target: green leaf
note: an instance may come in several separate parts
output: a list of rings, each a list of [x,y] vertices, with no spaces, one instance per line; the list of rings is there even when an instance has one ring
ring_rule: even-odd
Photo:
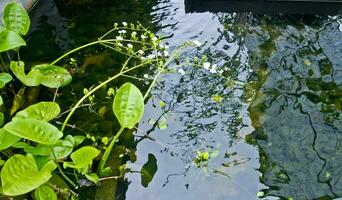
[[[85,136],[75,136],[73,137],[75,141],[74,147],[75,146],[77,146],[81,144],[86,138]]]
[[[90,181],[91,181],[97,185],[99,185],[99,182],[100,180],[97,174],[96,173],[92,173],[90,174],[85,174],[86,178]]]
[[[158,120],[158,128],[161,130],[163,130],[167,129],[168,126],[168,122],[166,117],[164,116],[162,117]]]
[[[4,123],[5,116],[4,115],[1,111],[0,114],[0,125],[1,127]],[[0,101],[2,101],[2,97],[0,95]],[[2,104],[1,103],[1,105],[2,105]]]
[[[30,106],[23,110],[17,113],[14,118],[21,119],[34,119],[39,120],[46,121],[46,122],[51,120],[58,116],[60,112],[60,108],[58,104],[54,102],[41,102]]]
[[[14,74],[24,85],[29,86],[39,86],[41,82],[42,76],[40,72],[38,71],[36,71],[27,75],[25,73],[25,66],[24,62],[21,61],[17,62],[12,61],[10,64],[10,68]]]
[[[119,122],[122,127],[132,129],[141,119],[143,115],[144,109],[144,100],[143,96],[140,91],[137,87],[130,83],[124,83],[119,89],[116,95],[115,96],[113,104],[113,111]]]
[[[47,87],[51,88],[55,88],[62,87],[70,83],[72,79],[72,77],[69,72],[65,69],[61,67],[53,65],[47,64],[43,64],[41,65],[37,65],[33,67],[32,68],[28,75],[30,75],[30,73],[34,73],[38,72],[42,75],[41,84]]]
[[[39,187],[35,190],[34,196],[35,194],[35,199],[38,200],[57,200],[57,195],[53,189],[48,186],[44,185],[43,185]]]
[[[73,162],[64,162],[63,165],[64,168],[68,168],[66,167],[72,168],[79,169],[87,166],[91,164],[92,164],[93,159],[97,157],[99,155],[100,151],[93,147],[89,146],[85,146],[72,153],[71,156],[70,156]]]
[[[54,126],[46,122],[34,119],[15,119],[5,125],[5,129],[12,134],[32,141],[42,144],[52,145],[56,143],[63,135],[64,134],[60,131]]]
[[[26,42],[15,32],[7,30],[4,30],[0,32],[0,52],[3,52],[20,47],[21,46],[26,46]]]
[[[0,166],[3,166],[5,163],[5,161],[0,159]]]
[[[19,141],[21,138],[17,136],[12,134],[5,129],[3,128],[1,128],[0,131],[0,150],[3,150],[8,148]]]
[[[57,166],[53,161],[49,161],[46,165],[45,164],[39,172],[35,162],[35,161],[32,155],[28,154],[27,156],[16,154],[7,160],[5,164],[2,169],[1,174],[2,188],[5,195],[11,196],[15,196],[27,193],[31,191],[45,183],[52,177],[51,172],[55,170]]]
[[[12,76],[10,74],[6,73],[2,72],[4,73],[0,73],[0,88],[2,88],[8,83],[12,80]]]
[[[13,31],[19,34],[20,35],[24,35],[28,32],[30,25],[30,20],[28,15],[25,9],[19,4],[15,2],[14,2],[7,4],[3,12],[3,23],[6,29]]]
[[[148,160],[143,166],[140,172],[141,176],[141,184],[145,187],[149,186],[148,185],[152,180],[158,168],[157,165],[157,161],[154,155],[152,154],[148,154]]]
[[[62,87],[70,83],[72,79],[72,78],[69,72],[63,68],[53,65],[46,64],[38,65],[34,66],[28,74],[25,74],[25,66],[23,62],[16,62],[12,61],[10,65],[11,70],[20,81],[27,86],[37,86],[41,84],[47,87],[51,88],[55,88]]]

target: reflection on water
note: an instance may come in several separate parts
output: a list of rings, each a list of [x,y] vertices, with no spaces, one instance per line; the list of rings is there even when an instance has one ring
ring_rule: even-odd
[[[322,20],[314,18],[309,20],[298,21],[282,20],[278,22],[272,22],[266,19],[267,25],[257,23],[249,35],[248,44],[251,44],[250,51],[255,60],[250,61],[263,70],[257,81],[263,81],[250,108],[253,124],[256,129],[249,139],[253,143],[259,147],[261,165],[259,170],[262,175],[260,180],[270,188],[265,190],[265,196],[276,196],[284,198],[301,199],[332,199],[342,195],[341,173],[342,155],[341,141],[342,127],[341,105],[342,101],[342,35],[340,28],[339,18]],[[263,46],[272,46],[266,54],[261,53]],[[265,44],[272,41],[274,44]],[[272,26],[272,30],[266,28]],[[280,26],[274,26],[280,23]]]
[[[126,173],[124,181],[106,183],[95,193],[86,190],[81,198],[124,199],[209,199],[222,200],[231,199],[248,200],[257,199],[257,192],[261,189],[268,200],[273,197],[299,199],[335,198],[342,195],[340,178],[342,174],[341,148],[342,70],[342,27],[340,17],[298,16],[269,16],[241,13],[185,13],[183,0],[139,1],[123,1],[86,1],[85,5],[73,0],[64,6],[56,0],[57,6],[51,1],[45,1],[39,9],[45,13],[34,15],[34,28],[28,39],[29,46],[26,50],[25,60],[32,62],[51,60],[61,53],[75,46],[96,38],[108,29],[114,22],[139,20],[166,37],[171,50],[186,41],[196,39],[204,43],[199,53],[192,50],[186,52],[189,57],[206,55],[211,63],[217,64],[226,78],[213,74],[202,68],[183,67],[185,74],[167,73],[162,76],[146,105],[146,112],[138,130],[127,134],[115,151],[119,153],[111,159],[114,167],[127,161],[127,167],[131,168],[131,173]],[[90,87],[114,72],[121,62],[119,58],[100,48],[93,48],[75,56],[81,69],[87,73],[76,72],[72,85],[65,88],[58,98],[64,108],[72,105],[80,96],[84,87]],[[111,135],[117,125],[110,111],[111,101],[99,93],[95,96],[100,103],[88,109],[79,109],[72,122],[80,129],[69,129],[70,133],[86,129],[95,134]],[[139,171],[147,160],[150,153],[157,157],[158,170],[147,188],[142,186]],[[217,156],[209,159],[206,165],[197,166],[194,161],[197,152],[220,152]],[[158,119],[167,121],[167,129],[162,130],[157,127]],[[100,118],[97,111],[106,106],[109,111]],[[213,101],[213,95],[221,97],[223,101]],[[51,98],[54,93],[46,93],[42,98]],[[170,69],[176,71],[180,66],[174,65]],[[137,82],[143,89],[147,83]],[[153,70],[139,73],[153,74]],[[118,157],[120,153],[127,153],[124,157]],[[120,85],[124,80],[119,80],[115,85]],[[160,101],[165,102],[165,106],[160,107]],[[233,88],[231,80],[237,81]]]

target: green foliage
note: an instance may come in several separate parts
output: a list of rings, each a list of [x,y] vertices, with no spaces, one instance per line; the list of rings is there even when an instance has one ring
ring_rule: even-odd
[[[3,23],[6,29],[14,32],[19,34],[20,35],[26,35],[29,29],[30,25],[30,20],[28,15],[26,11],[20,4],[13,2],[8,4],[7,4],[3,12]]]
[[[60,108],[58,104],[54,102],[42,102],[32,105],[25,109],[17,113],[14,118],[17,119],[33,119],[45,121],[47,122],[57,117],[60,112]]]
[[[55,88],[62,87],[70,83],[72,79],[72,78],[68,71],[63,68],[54,65],[46,64],[38,65],[34,66],[28,74],[25,74],[25,67],[24,62],[20,61],[21,62],[16,62],[12,61],[10,65],[11,70],[20,81],[27,86],[39,86],[40,84],[50,88]]]
[[[43,185],[35,189],[35,191],[34,195],[36,200],[57,200],[57,195],[53,189],[46,185]]]
[[[21,139],[21,137],[11,134],[10,132],[3,128],[1,128],[0,131],[0,150],[3,150],[8,148]]]
[[[39,172],[35,161],[33,156],[29,154],[25,156],[17,154],[7,160],[5,164],[2,169],[1,174],[2,188],[5,195],[11,196],[15,196],[19,195],[24,194],[33,190],[43,184],[47,182],[51,177],[51,172],[54,171],[57,166],[53,161],[50,161],[43,166]]]
[[[125,83],[120,87],[115,96],[113,104],[113,111],[119,122],[122,127],[132,129],[141,119],[143,115],[144,109],[144,100],[143,96],[138,88],[134,85],[130,83]]]
[[[64,162],[63,165],[64,168],[68,168],[66,167],[78,169],[86,167],[89,165],[91,165],[94,158],[95,158],[99,155],[100,151],[93,147],[89,146],[85,146],[72,153],[71,156],[70,156],[73,162]]]
[[[8,83],[12,80],[12,76],[10,74],[3,72],[4,73],[0,73],[0,89],[2,88]]]
[[[13,49],[15,49],[22,46],[26,46],[26,42],[15,32],[8,30],[2,30],[0,33],[0,53],[3,52]]]
[[[63,135],[64,134],[60,131],[54,126],[46,122],[40,120],[32,119],[18,119],[14,118],[13,120],[4,126],[5,130],[16,136],[23,138],[42,144],[52,145],[56,143]]]
[[[153,177],[155,174],[158,168],[157,165],[157,161],[154,155],[152,154],[148,154],[148,160],[143,166],[140,172],[141,176],[141,184],[145,187],[147,187],[150,182],[152,181]]]

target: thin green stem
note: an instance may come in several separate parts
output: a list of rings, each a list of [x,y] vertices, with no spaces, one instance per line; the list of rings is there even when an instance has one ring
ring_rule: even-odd
[[[100,84],[91,90],[80,99],[71,110],[70,112],[63,123],[61,130],[63,132],[69,120],[75,111],[82,103],[85,100],[96,91],[110,82],[121,76],[121,75],[131,71],[140,67],[148,63],[142,63],[133,67],[123,71],[119,73],[105,81]],[[127,60],[125,64],[123,67],[125,68],[128,64]]]
[[[2,71],[5,71],[6,67],[6,66],[2,57],[1,52],[0,54],[1,68]]]
[[[20,50],[16,50],[17,56],[18,61],[21,61],[19,51]]]
[[[112,140],[110,144],[107,148],[104,154],[103,155],[101,160],[97,171],[98,173],[102,171],[100,170],[103,170],[110,154],[115,143],[118,139],[125,128],[124,127],[120,127],[120,129]]]
[[[61,168],[55,155],[53,151],[52,153],[53,155],[56,163],[57,165],[57,167],[60,173],[66,181],[70,183],[71,184],[73,188],[77,188],[77,186],[72,180],[67,177]]]

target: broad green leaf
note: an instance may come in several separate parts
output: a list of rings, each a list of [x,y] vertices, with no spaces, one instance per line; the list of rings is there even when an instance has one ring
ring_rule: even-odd
[[[17,136],[12,134],[5,129],[3,128],[1,128],[0,131],[0,150],[3,150],[8,148],[19,141],[21,138]]]
[[[158,168],[157,165],[157,161],[154,155],[152,154],[148,154],[148,160],[143,166],[140,172],[141,176],[141,182],[142,186],[147,187],[150,182],[152,181],[153,177],[155,174]]]
[[[14,118],[21,119],[33,119],[45,121],[49,121],[54,118],[57,117],[60,112],[60,108],[58,104],[54,102],[41,102],[30,106],[23,110],[17,113]]]
[[[7,4],[3,12],[3,23],[6,29],[13,31],[19,34],[20,35],[24,35],[28,32],[30,25],[30,20],[28,15],[25,9],[19,4],[15,2],[14,2]]]
[[[47,87],[51,88],[55,88],[62,87],[70,83],[72,79],[72,77],[69,72],[65,69],[64,68],[53,65],[47,64],[43,64],[41,65],[37,65],[33,67],[32,68],[28,75],[38,72],[42,75],[41,84]]]
[[[6,73],[2,72],[4,73],[0,73],[0,88],[3,88],[6,84],[12,80],[12,76],[10,74]]]
[[[25,85],[28,86],[36,86],[40,85],[42,77],[41,73],[38,71],[33,72],[28,74],[27,76],[25,73],[25,66],[24,62],[21,61],[17,62],[13,61],[10,63],[10,67],[15,76]]]
[[[122,127],[132,129],[141,119],[143,115],[144,109],[144,100],[143,96],[140,91],[137,87],[130,83],[124,83],[119,89],[116,95],[115,96],[113,104],[113,111],[119,122]]]
[[[11,196],[15,196],[27,193],[35,189],[48,181],[52,177],[51,172],[55,170],[57,166],[54,161],[49,161],[46,165],[45,164],[39,172],[35,162],[35,161],[32,155],[28,154],[27,156],[16,154],[7,160],[1,171],[1,176],[2,188],[5,195]]]
[[[92,173],[90,174],[85,174],[86,178],[90,181],[91,181],[97,185],[99,185],[99,181],[100,181],[99,177],[96,173]]]
[[[0,32],[0,52],[3,52],[20,47],[21,46],[26,46],[26,42],[15,32],[7,30],[4,30]]]
[[[5,129],[12,134],[32,141],[42,144],[52,145],[56,143],[63,135],[64,134],[55,127],[47,122],[42,121],[33,119],[15,119],[5,125]]]
[[[89,146],[85,146],[72,153],[71,156],[70,156],[73,162],[64,162],[63,165],[64,168],[68,168],[66,167],[72,168],[79,169],[87,166],[91,164],[94,158],[95,158],[99,155],[100,151],[93,147]]]
[[[72,78],[69,72],[63,68],[53,65],[46,64],[38,65],[34,66],[28,74],[25,74],[25,66],[23,62],[16,62],[12,61],[10,65],[11,70],[20,81],[27,86],[37,86],[41,84],[47,87],[51,88],[55,88],[62,87],[70,83],[72,79]]]
[[[53,189],[46,185],[41,185],[41,186],[35,189],[35,194],[34,192],[35,198],[37,200],[57,200],[57,195]]]

